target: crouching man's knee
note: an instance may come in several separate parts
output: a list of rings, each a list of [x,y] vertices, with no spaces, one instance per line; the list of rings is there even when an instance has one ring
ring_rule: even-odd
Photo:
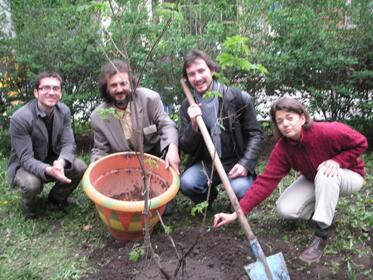
[[[87,168],[87,166],[83,160],[76,158],[73,163],[70,169],[66,169],[65,172],[67,176],[68,177],[75,180],[79,180],[83,177],[84,173]]]
[[[78,174],[83,175],[85,171],[87,168],[87,167],[86,163],[82,160],[77,158],[77,159],[74,160],[73,167],[75,169]]]
[[[16,176],[14,182],[16,186],[20,187],[21,193],[25,196],[35,196],[41,193],[42,189],[42,185],[43,183],[41,179],[35,175],[31,173],[26,171],[22,168],[21,168],[17,171]]]

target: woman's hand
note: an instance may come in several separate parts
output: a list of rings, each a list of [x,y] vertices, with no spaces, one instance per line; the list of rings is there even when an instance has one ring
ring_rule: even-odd
[[[339,163],[338,163],[335,161],[330,159],[323,162],[319,165],[317,170],[319,170],[322,168],[324,168],[323,173],[328,177],[333,177],[338,174],[340,167]]]
[[[229,214],[225,213],[221,213],[215,214],[214,219],[213,227],[216,228],[217,228],[226,224],[230,224],[231,223],[237,219],[237,215],[235,211],[234,213]]]

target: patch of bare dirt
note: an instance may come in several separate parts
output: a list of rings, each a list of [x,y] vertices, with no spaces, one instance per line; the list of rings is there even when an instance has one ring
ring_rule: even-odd
[[[212,230],[205,228],[198,243],[186,260],[184,270],[180,270],[176,279],[237,280],[249,279],[244,269],[244,265],[255,262],[245,239],[236,232],[224,230]],[[298,256],[304,248],[299,248],[291,242],[283,240],[283,234],[279,233],[290,229],[280,226],[279,230],[273,230],[276,225],[266,225],[267,230],[265,235],[257,236],[265,252],[270,255],[282,252],[284,256],[291,279],[350,279],[347,274],[347,268],[342,256],[330,256],[326,254],[318,263],[307,265],[299,260]],[[165,279],[155,262],[149,258],[144,257],[138,262],[129,261],[128,255],[135,242],[123,243],[108,237],[105,245],[100,249],[93,252],[88,256],[91,264],[97,269],[97,273],[88,275],[86,279],[126,279],[143,280],[152,279],[157,280]],[[164,269],[170,274],[174,271],[177,265],[177,258],[174,250],[168,238],[159,229],[152,233],[152,243]],[[197,236],[198,228],[193,227],[183,230],[178,230],[172,234],[180,253],[188,249]],[[371,268],[373,264],[372,257],[366,257],[351,256],[351,261],[362,270]],[[369,279],[362,275],[357,275],[356,279]]]

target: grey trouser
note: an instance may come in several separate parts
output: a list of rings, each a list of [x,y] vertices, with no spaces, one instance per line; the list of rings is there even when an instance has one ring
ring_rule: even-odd
[[[347,169],[340,169],[339,174],[333,177],[328,177],[323,174],[323,169],[320,169],[317,173],[314,182],[309,181],[302,175],[288,187],[280,196],[276,203],[277,210],[280,215],[287,219],[304,219],[309,220],[312,215],[312,220],[325,226],[330,226],[332,223],[339,197],[340,194],[350,194],[359,191],[364,182],[363,177],[357,173]]]
[[[46,181],[43,181],[38,177],[22,168],[18,168],[14,181],[15,185],[20,187],[22,199],[23,204],[30,206],[33,204],[37,195],[41,193],[43,189],[43,184],[48,182],[55,181],[54,178],[51,178]],[[71,183],[67,184],[61,183],[57,180],[54,186],[51,190],[49,195],[59,201],[64,201],[74,190],[78,185],[87,167],[83,160],[75,159],[69,168],[64,168],[65,176],[71,179]]]

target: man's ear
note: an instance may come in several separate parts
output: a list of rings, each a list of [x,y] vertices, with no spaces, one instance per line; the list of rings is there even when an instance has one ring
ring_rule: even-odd
[[[34,96],[37,100],[39,95],[39,94],[37,89],[34,89]]]

